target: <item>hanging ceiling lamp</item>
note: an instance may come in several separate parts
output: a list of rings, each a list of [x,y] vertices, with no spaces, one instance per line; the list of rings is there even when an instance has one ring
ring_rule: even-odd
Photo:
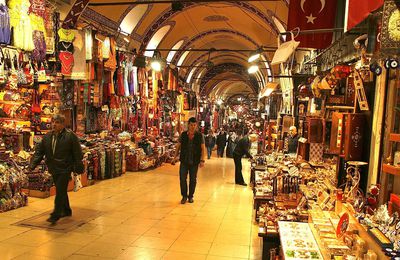
[[[161,56],[160,52],[156,50],[157,51],[154,51],[153,59],[152,57],[150,65],[152,69],[152,70],[157,71],[161,71],[164,63],[161,57]]]

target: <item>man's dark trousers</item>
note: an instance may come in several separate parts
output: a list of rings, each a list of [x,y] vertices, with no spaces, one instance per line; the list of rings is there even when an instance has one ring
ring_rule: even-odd
[[[54,217],[58,218],[66,215],[70,215],[72,211],[71,210],[67,191],[68,187],[68,183],[70,178],[70,174],[65,173],[62,173],[58,174],[52,174],[53,180],[55,184],[56,188],[55,207],[53,212],[51,215]]]
[[[197,178],[198,164],[188,165],[190,164],[182,163],[181,161],[180,166],[180,173],[179,171],[180,177],[180,182],[181,194],[183,198],[193,198],[194,193],[196,188]],[[189,195],[188,193],[187,180],[187,176],[189,173]]]
[[[242,171],[242,163],[241,161],[242,157],[234,154],[233,156],[235,165],[235,183],[238,184],[243,184],[245,183],[243,178]]]

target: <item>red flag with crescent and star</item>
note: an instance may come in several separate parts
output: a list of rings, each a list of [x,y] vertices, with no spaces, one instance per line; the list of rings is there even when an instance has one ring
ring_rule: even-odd
[[[288,22],[288,30],[292,30],[298,27],[302,31],[306,30],[329,29],[334,28],[336,11],[337,0],[290,0]],[[322,49],[328,47],[332,42],[332,37],[333,33],[313,33],[301,34],[296,37],[296,41],[300,41],[300,47]]]

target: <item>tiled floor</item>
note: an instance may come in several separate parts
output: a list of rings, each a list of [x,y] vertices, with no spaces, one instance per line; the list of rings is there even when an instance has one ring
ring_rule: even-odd
[[[157,169],[145,172],[128,173],[119,178],[103,181],[74,193],[70,193],[70,200],[72,207],[90,209],[100,211],[101,215],[76,229],[67,233],[53,232],[45,230],[25,228],[11,225],[16,222],[39,214],[52,209],[54,197],[46,199],[30,199],[27,207],[0,214],[0,259],[148,259],[261,259],[262,242],[257,236],[257,228],[252,221],[252,193],[249,187],[234,185],[234,170],[233,160],[228,158],[221,159],[213,158],[206,162],[205,168],[199,170],[197,188],[193,204],[181,205],[178,172],[178,165],[173,166],[166,164]],[[243,159],[245,180],[248,180],[249,168],[247,161]]]

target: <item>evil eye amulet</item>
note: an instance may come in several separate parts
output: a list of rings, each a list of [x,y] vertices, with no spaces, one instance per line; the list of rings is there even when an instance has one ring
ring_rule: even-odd
[[[399,66],[399,62],[395,59],[390,59],[390,68],[395,69]]]

